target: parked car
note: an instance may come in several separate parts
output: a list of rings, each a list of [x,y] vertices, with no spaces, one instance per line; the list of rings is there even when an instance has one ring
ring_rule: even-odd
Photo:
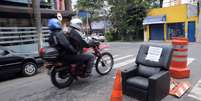
[[[37,73],[38,68],[43,64],[42,58],[41,60],[39,56],[40,55],[27,53],[22,53],[16,52],[12,50],[2,47],[0,47],[0,75],[4,75],[8,74],[19,73],[23,74],[23,76],[32,76]]]
[[[93,33],[91,36],[91,37],[96,39],[102,42],[105,42],[106,40],[106,39],[103,33]]]

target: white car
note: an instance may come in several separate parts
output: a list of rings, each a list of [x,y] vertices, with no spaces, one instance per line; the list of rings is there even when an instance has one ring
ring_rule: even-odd
[[[91,36],[91,37],[96,39],[102,42],[105,42],[106,40],[105,35],[104,37],[103,33],[93,33]]]

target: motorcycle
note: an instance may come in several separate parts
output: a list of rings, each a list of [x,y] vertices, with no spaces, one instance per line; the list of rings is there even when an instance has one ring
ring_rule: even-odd
[[[52,84],[58,88],[64,88],[70,86],[73,82],[73,81],[78,79],[78,77],[82,78],[86,78],[85,74],[86,66],[82,64],[70,64],[64,65],[65,61],[63,61],[59,59],[58,58],[59,53],[58,52],[55,48],[51,47],[45,47],[40,49],[39,53],[42,59],[45,60],[45,64],[43,65],[48,69],[48,73],[50,76]],[[96,57],[95,62],[95,69],[97,73],[101,75],[105,75],[109,73],[112,69],[114,62],[112,54],[106,51],[103,51],[107,48],[110,48],[110,46],[106,44],[95,41],[91,48],[84,48],[83,51],[85,53],[92,51],[93,55]]]

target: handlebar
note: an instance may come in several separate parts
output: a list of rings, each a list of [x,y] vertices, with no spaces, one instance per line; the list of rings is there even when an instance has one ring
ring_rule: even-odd
[[[93,40],[101,42],[99,40],[93,37],[92,38]]]
[[[98,39],[93,38],[92,39],[89,43],[90,48],[91,47],[94,47],[100,45],[100,41],[96,40]]]

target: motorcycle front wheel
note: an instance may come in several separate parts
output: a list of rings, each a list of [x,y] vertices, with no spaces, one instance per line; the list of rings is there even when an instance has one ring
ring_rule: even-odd
[[[55,86],[60,89],[63,88],[65,88],[71,85],[74,79],[70,73],[69,73],[67,69],[56,69],[54,68],[51,72],[50,74],[51,80],[54,86]]]
[[[108,52],[103,52],[105,53],[100,53],[102,54],[98,57],[95,65],[97,73],[101,75],[105,75],[109,73],[112,69],[114,63],[113,56]]]

